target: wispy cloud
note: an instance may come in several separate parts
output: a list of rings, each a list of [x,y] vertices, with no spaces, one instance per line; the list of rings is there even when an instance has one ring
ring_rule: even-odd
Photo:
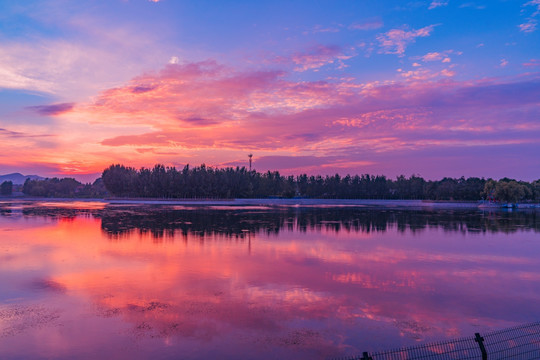
[[[36,133],[31,131],[17,131],[9,130],[4,128],[0,128],[0,138],[3,138],[3,142],[9,142],[16,141],[12,144],[18,144],[17,150],[23,155],[26,148],[34,146],[38,146],[44,148],[51,146],[50,139],[55,137],[55,135],[49,134],[44,134]],[[3,155],[10,154],[6,150]],[[21,159],[18,156],[17,159]]]
[[[310,30],[312,31],[308,31],[304,32],[304,34],[313,33],[313,34],[322,33],[336,33],[340,31],[340,27],[342,26],[327,26],[317,25]]]
[[[399,56],[403,56],[408,45],[415,42],[417,38],[430,36],[433,30],[436,25],[431,25],[415,30],[392,29],[385,33],[379,34],[377,37],[382,52],[388,54],[396,54]]]
[[[466,2],[468,3],[464,3],[459,6],[461,8],[471,8],[479,10],[482,10],[486,8],[484,5],[478,5],[477,3],[473,2]]]
[[[522,66],[529,67],[540,67],[540,59],[531,59],[527,62],[522,64],[524,65]]]
[[[537,28],[537,21],[534,19],[528,19],[528,21],[519,25],[520,31],[527,33],[529,33],[534,32]]]
[[[4,64],[0,64],[0,88],[9,89],[20,89],[36,91],[44,93],[51,93],[54,88],[53,82],[49,79],[46,80],[39,77],[32,76],[31,73],[27,73],[25,69],[15,63],[15,61],[12,62],[4,60]],[[1,56],[3,51],[8,52],[0,48],[0,54]]]
[[[306,52],[300,52],[292,55],[291,60],[296,66],[294,70],[302,72],[309,70],[316,70],[326,65],[352,58],[355,54],[345,54],[341,47],[334,45],[325,46],[319,45]]]
[[[534,32],[537,28],[538,20],[537,22],[536,18],[540,13],[540,0],[530,0],[523,5],[524,8],[532,7],[536,8],[535,9],[532,14],[528,17],[526,22],[523,23],[518,25],[518,26],[521,32],[528,33]]]
[[[433,0],[430,4],[428,8],[430,10],[434,9],[438,7],[447,6],[449,2],[448,0]]]
[[[38,134],[26,133],[17,131],[13,131],[2,128],[0,128],[0,136],[2,136],[12,138],[37,138],[50,137],[54,135],[46,134]]]
[[[349,29],[354,30],[373,30],[378,29],[384,26],[384,24],[382,20],[377,18],[375,19],[367,20],[362,22],[358,22],[354,23],[349,26]]]
[[[160,65],[170,56],[170,47],[158,45],[155,34],[140,30],[138,26],[126,23],[118,24],[105,23],[101,18],[86,14],[66,14],[60,10],[52,11],[45,2],[33,5],[31,19],[39,28],[56,29],[59,33],[71,35],[60,37],[44,33],[39,33],[17,39],[4,38],[0,43],[0,88],[15,89],[48,94],[62,100],[68,99],[81,100],[117,83],[122,83],[145,69]]]
[[[523,5],[526,6],[531,6],[536,8],[536,10],[532,15],[532,16],[536,16],[540,14],[540,0],[530,0]]]

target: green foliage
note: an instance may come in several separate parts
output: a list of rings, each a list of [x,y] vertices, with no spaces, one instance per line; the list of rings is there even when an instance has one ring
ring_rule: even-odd
[[[531,183],[524,182],[506,178],[502,179],[497,181],[491,179],[486,182],[482,195],[486,197],[486,199],[508,203],[516,203],[520,201],[540,201],[540,180],[537,180]]]
[[[490,200],[494,200],[494,197],[495,189],[497,185],[497,181],[493,180],[494,179],[489,179],[485,184],[484,188],[481,194],[485,199]]]
[[[0,186],[0,194],[3,195],[11,195],[13,190],[13,183],[10,181],[4,181]]]
[[[494,197],[499,200],[504,202],[511,203],[516,203],[526,197],[530,197],[531,191],[523,184],[521,184],[514,180],[510,181],[499,181],[496,185],[494,191]]]

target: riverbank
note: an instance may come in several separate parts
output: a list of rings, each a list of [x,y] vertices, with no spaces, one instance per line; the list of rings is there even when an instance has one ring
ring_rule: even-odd
[[[0,202],[13,202],[17,203],[30,202],[38,202],[46,206],[69,203],[83,207],[100,204],[104,206],[109,205],[173,205],[180,206],[184,205],[195,206],[234,206],[243,207],[247,206],[288,207],[355,207],[400,208],[439,209],[509,209],[505,204],[486,203],[479,201],[464,202],[420,200],[381,200],[359,199],[309,199],[305,198],[283,199],[159,199],[137,198],[90,198],[86,199],[74,198],[52,198],[26,197],[0,197]],[[517,204],[514,209],[540,209],[540,204]]]

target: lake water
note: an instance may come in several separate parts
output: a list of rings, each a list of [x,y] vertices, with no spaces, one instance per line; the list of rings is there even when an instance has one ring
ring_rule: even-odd
[[[540,213],[446,209],[432,210],[338,206],[182,206],[118,205],[95,202],[0,202],[0,359],[323,359],[458,337],[540,320]]]

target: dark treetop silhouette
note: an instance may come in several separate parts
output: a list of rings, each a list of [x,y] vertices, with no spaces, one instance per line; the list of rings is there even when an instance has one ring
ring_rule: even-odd
[[[277,171],[261,173],[256,171],[249,171],[244,167],[218,169],[205,166],[193,167],[186,165],[182,170],[157,164],[151,169],[146,168],[136,169],[117,164],[109,166],[103,173],[103,182],[107,190],[114,196],[166,198],[256,198],[279,197],[287,198],[296,197],[360,199],[419,199],[442,200],[465,200],[472,201],[489,198],[507,202],[515,202],[525,200],[540,201],[540,180],[530,183],[505,178],[498,181],[475,177],[454,179],[447,177],[437,181],[427,181],[421,177],[414,175],[408,178],[402,175],[393,180],[379,175],[375,176],[367,174],[342,177],[338,174],[331,176],[309,176],[305,174],[294,176],[283,176]]]
[[[152,168],[137,169],[118,164],[114,164],[105,169],[101,178],[90,184],[84,185],[72,178],[36,180],[26,180],[22,191],[29,196],[62,197],[91,197],[98,198],[108,196],[150,198],[212,198],[216,199],[247,198],[283,198],[302,197],[328,199],[404,199],[474,201],[485,199],[515,203],[521,201],[540,201],[540,180],[526,182],[505,178],[498,180],[471,177],[452,178],[446,177],[440,180],[426,180],[414,174],[408,178],[402,175],[393,180],[381,175],[347,175],[343,177],[338,174],[330,176],[311,175],[283,176],[277,171],[268,171],[264,173],[248,170],[244,167],[211,168],[203,165],[196,167],[185,166],[182,170],[157,164]]]

